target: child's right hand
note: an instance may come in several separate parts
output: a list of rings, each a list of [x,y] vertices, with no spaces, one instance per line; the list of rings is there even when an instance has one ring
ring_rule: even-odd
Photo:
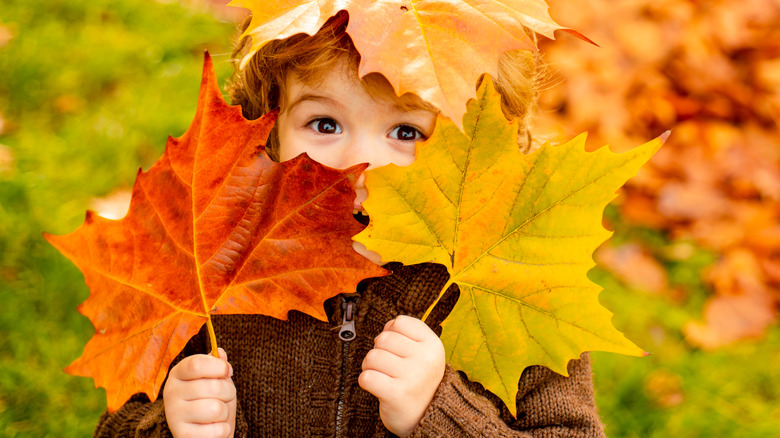
[[[225,350],[219,349],[219,358],[209,355],[196,355],[185,358],[171,370],[163,392],[164,405],[167,422],[174,437],[207,437],[232,438],[234,433],[236,412],[236,390],[231,378],[232,369],[227,361]]]

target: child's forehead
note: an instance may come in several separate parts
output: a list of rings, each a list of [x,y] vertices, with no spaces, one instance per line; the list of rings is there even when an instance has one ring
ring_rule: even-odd
[[[313,90],[325,94],[335,95],[346,90],[360,88],[376,101],[402,111],[408,111],[423,110],[438,113],[438,109],[414,94],[408,93],[398,97],[388,80],[378,73],[372,73],[362,78],[358,78],[357,69],[352,67],[345,62],[335,62],[334,68],[315,74],[311,72],[290,71],[287,76],[286,83],[281,96],[283,103],[287,104],[296,97],[289,95],[296,90],[300,91],[304,89]]]
[[[371,73],[363,78],[361,82],[367,93],[376,99],[386,100],[394,106],[404,111],[423,110],[437,113],[440,111],[434,106],[413,93],[406,93],[401,96],[397,96],[390,82],[383,76],[377,73]]]

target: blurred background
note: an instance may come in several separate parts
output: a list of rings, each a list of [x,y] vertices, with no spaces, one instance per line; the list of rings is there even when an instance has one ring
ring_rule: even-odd
[[[642,359],[602,353],[593,353],[597,400],[609,437],[780,437],[780,328],[777,323],[780,286],[780,5],[777,0],[577,0],[551,0],[551,14],[560,24],[577,29],[600,45],[596,48],[560,32],[558,40],[540,43],[548,68],[535,133],[555,141],[589,130],[589,148],[610,144],[616,150],[626,150],[672,129],[668,142],[605,212],[606,224],[616,235],[596,252],[600,267],[592,271],[592,279],[605,287],[601,302],[616,313],[615,325],[652,355]],[[204,50],[210,50],[222,85],[230,73],[229,55],[242,10],[223,7],[223,0],[4,0],[0,9],[0,437],[87,437],[106,405],[103,389],[93,389],[91,380],[67,375],[61,370],[79,355],[93,328],[75,309],[89,294],[78,270],[44,241],[40,233],[68,234],[82,222],[87,208],[120,218],[138,168],[147,169],[161,155],[168,135],[181,136],[194,115]]]

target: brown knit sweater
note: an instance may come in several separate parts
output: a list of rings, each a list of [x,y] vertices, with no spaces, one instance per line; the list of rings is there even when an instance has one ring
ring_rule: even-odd
[[[324,303],[330,321],[323,322],[296,311],[290,312],[287,322],[260,315],[230,315],[213,317],[219,345],[224,348],[233,367],[238,400],[236,437],[391,437],[379,418],[377,398],[358,387],[363,359],[387,321],[401,314],[421,317],[447,279],[446,270],[440,265],[428,264],[409,266],[390,264],[391,276],[369,280],[362,285],[355,318],[356,337],[350,341],[342,341],[337,333],[342,323],[342,296],[337,296]],[[570,377],[563,377],[543,367],[536,366],[525,369],[519,382],[516,419],[497,397],[448,366],[438,390],[418,427],[412,433],[412,437],[604,437],[594,403],[589,358],[586,354],[568,364]],[[103,415],[94,434],[98,437],[171,437],[165,418],[162,397],[152,403],[143,395],[137,395],[115,413]],[[429,318],[429,324],[440,334],[439,324],[451,310],[457,298],[457,287],[453,286]],[[208,342],[203,331],[190,342],[181,356],[207,352]]]

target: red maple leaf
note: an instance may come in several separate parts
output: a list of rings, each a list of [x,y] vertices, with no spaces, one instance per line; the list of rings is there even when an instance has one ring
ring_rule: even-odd
[[[340,292],[351,291],[361,279],[386,273],[352,250],[351,237],[363,228],[353,217],[354,183],[366,166],[360,165],[344,170],[329,169],[303,155],[281,164],[269,160],[263,146],[277,116],[273,113],[255,121],[244,120],[239,107],[226,105],[219,90],[210,58],[206,55],[197,112],[191,127],[182,137],[169,139],[165,153],[147,172],[138,172],[128,215],[119,221],[109,220],[88,211],[85,222],[70,235],[44,237],[82,270],[92,295],[78,309],[92,321],[96,332],[86,346],[83,355],[65,370],[70,373],[94,378],[96,386],[106,387],[109,410],[116,410],[132,395],[142,391],[155,400],[173,359],[214,314],[258,313],[283,318],[294,308],[324,320],[323,300]]]

